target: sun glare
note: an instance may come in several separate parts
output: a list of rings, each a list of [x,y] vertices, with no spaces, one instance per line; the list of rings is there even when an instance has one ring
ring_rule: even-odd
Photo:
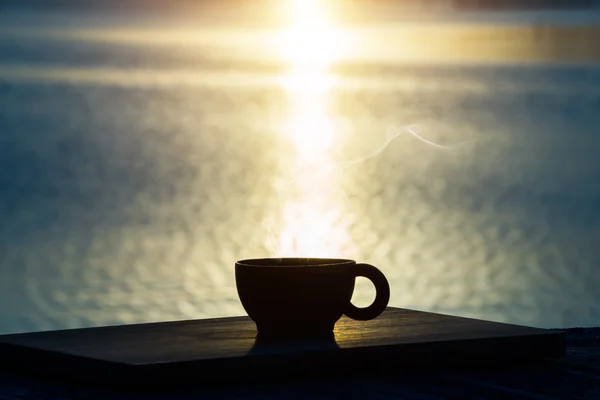
[[[329,67],[332,62],[341,58],[348,50],[348,42],[342,30],[334,25],[330,15],[331,11],[327,2],[315,0],[292,0],[290,4],[288,15],[288,27],[281,32],[279,40],[279,51],[285,60],[295,68],[303,68],[311,66],[317,69]]]
[[[343,42],[328,17],[329,10],[325,2],[316,0],[291,0],[289,4],[289,27],[282,32],[280,46],[282,58],[289,64],[290,69],[283,79],[282,85],[288,93],[290,100],[290,110],[284,129],[295,148],[300,163],[315,161],[322,163],[327,163],[327,150],[333,142],[335,131],[328,112],[329,94],[335,78],[329,72],[332,63],[337,59],[336,50]]]
[[[335,79],[330,70],[333,63],[339,60],[346,48],[343,36],[330,20],[326,2],[315,0],[295,0],[289,2],[289,23],[287,29],[281,32],[279,44],[280,55],[289,68],[288,72],[283,78],[282,85],[288,94],[289,102],[289,113],[282,129],[294,150],[295,158],[285,160],[287,169],[292,171],[292,187],[280,193],[282,228],[272,247],[277,256],[313,256],[330,257],[343,256],[349,241],[345,230],[338,225],[345,204],[335,195],[336,178],[334,164],[331,158],[331,148],[335,144],[336,134],[335,124],[331,117],[329,107],[331,92]],[[328,171],[324,178],[316,178],[320,171]]]

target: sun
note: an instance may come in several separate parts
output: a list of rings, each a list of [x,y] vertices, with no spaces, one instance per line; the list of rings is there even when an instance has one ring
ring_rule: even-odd
[[[328,2],[313,0],[290,0],[286,15],[287,27],[281,32],[278,43],[279,52],[285,61],[295,68],[324,68],[343,57],[349,50],[347,45],[348,41],[345,37],[344,31],[335,25],[331,16],[332,10]]]

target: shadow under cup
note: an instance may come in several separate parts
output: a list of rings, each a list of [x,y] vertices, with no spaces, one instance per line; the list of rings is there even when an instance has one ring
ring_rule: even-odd
[[[374,266],[344,259],[306,258],[267,258],[237,261],[235,268],[237,289],[242,305],[250,317],[256,324],[261,336],[300,336],[324,334],[330,334],[336,322],[344,315],[357,320],[367,320],[375,318],[383,312],[388,304],[390,293],[389,285],[383,273]],[[359,275],[372,281],[376,289],[376,297],[372,305],[365,308],[358,308],[351,303],[355,280]]]

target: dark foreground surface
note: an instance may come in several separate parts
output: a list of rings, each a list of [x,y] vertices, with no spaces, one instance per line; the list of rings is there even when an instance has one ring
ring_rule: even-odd
[[[157,389],[168,391],[185,387],[231,386],[246,383],[274,383],[293,378],[297,380],[349,378],[353,376],[396,374],[400,370],[409,370],[481,365],[494,365],[561,357],[565,354],[564,332],[526,327],[398,308],[388,308],[380,317],[370,321],[356,321],[344,316],[338,321],[334,331],[319,336],[275,338],[256,335],[256,326],[248,316],[240,317],[194,320],[46,332],[0,336],[0,370],[45,377],[57,378],[69,382],[82,382],[102,387],[151,392]]]
[[[206,398],[214,399],[303,398],[328,399],[434,399],[491,398],[514,399],[600,399],[600,328],[589,329],[571,329],[566,331],[568,350],[565,358],[519,365],[490,367],[472,369],[468,368],[396,373],[384,376],[329,380],[305,380],[273,384],[247,385],[206,390],[198,389],[177,392],[144,394],[145,398],[167,399]],[[60,399],[139,398],[140,394],[110,392],[83,386],[64,386],[54,383],[3,374],[0,378],[0,399]]]

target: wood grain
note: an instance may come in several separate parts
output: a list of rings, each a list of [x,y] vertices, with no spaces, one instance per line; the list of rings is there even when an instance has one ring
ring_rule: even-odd
[[[378,319],[362,322],[343,318],[339,321],[332,338],[297,341],[265,342],[257,339],[254,323],[248,317],[239,317],[106,327],[0,336],[0,368],[77,379],[111,385],[141,385],[145,386],[190,383],[201,384],[287,377],[346,375],[350,373],[391,371],[400,368],[432,367],[453,364],[516,362],[528,359],[561,356],[565,353],[564,336],[560,332],[402,309],[389,308]]]

